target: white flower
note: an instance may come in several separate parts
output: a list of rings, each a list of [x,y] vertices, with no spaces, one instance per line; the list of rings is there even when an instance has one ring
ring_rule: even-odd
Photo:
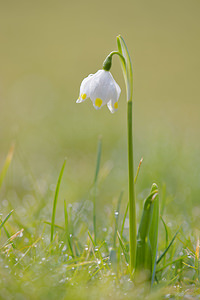
[[[99,109],[106,104],[111,112],[112,113],[114,113],[118,108],[118,101],[121,91],[121,90],[119,86],[115,81],[113,77],[109,71],[102,70],[98,70],[95,74],[91,74],[81,82],[80,91],[79,97],[76,103],[80,103],[84,101],[88,98],[90,98],[93,103],[93,105],[95,109]]]

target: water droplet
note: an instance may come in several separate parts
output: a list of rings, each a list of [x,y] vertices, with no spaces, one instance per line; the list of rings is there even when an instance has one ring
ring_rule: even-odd
[[[65,244],[62,250],[63,252],[66,251],[67,248]]]

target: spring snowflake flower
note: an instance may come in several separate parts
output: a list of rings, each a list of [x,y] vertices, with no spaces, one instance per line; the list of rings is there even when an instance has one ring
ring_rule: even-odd
[[[114,113],[118,108],[118,101],[121,91],[121,90],[119,86],[115,81],[112,75],[109,71],[102,70],[98,70],[95,74],[91,74],[81,82],[80,91],[79,97],[76,103],[81,103],[85,101],[86,99],[90,98],[93,103],[94,108],[98,110],[102,107],[107,104],[107,106],[111,112],[112,113]]]

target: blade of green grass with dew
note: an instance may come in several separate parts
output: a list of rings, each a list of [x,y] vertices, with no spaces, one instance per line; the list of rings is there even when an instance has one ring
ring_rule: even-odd
[[[64,209],[65,225],[66,238],[68,246],[68,247],[70,251],[72,258],[74,258],[73,248],[72,247],[70,235],[69,228],[69,220],[68,216],[67,207],[66,200],[64,200]]]
[[[129,256],[123,241],[120,235],[119,231],[117,231],[117,234],[121,248],[125,258],[127,264],[129,264]]]
[[[116,246],[116,240],[118,227],[119,219],[119,215],[121,203],[123,195],[123,190],[120,194],[118,201],[117,208],[115,212],[115,227],[114,234],[113,247],[115,250]]]
[[[58,197],[60,186],[61,181],[63,174],[66,163],[66,159],[65,159],[62,167],[60,173],[57,184],[54,198],[53,207],[52,215],[51,228],[51,235],[50,240],[52,243],[53,239],[54,229],[55,219],[56,209]]]

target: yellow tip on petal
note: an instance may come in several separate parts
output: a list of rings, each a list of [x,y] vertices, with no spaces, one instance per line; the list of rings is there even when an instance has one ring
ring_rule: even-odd
[[[103,102],[100,98],[96,98],[95,102],[95,106],[100,107],[101,107],[101,106]]]
[[[84,94],[81,94],[81,98],[84,100],[85,100],[87,96],[84,92]]]
[[[118,102],[115,102],[114,104],[114,108],[117,109],[118,109]]]

